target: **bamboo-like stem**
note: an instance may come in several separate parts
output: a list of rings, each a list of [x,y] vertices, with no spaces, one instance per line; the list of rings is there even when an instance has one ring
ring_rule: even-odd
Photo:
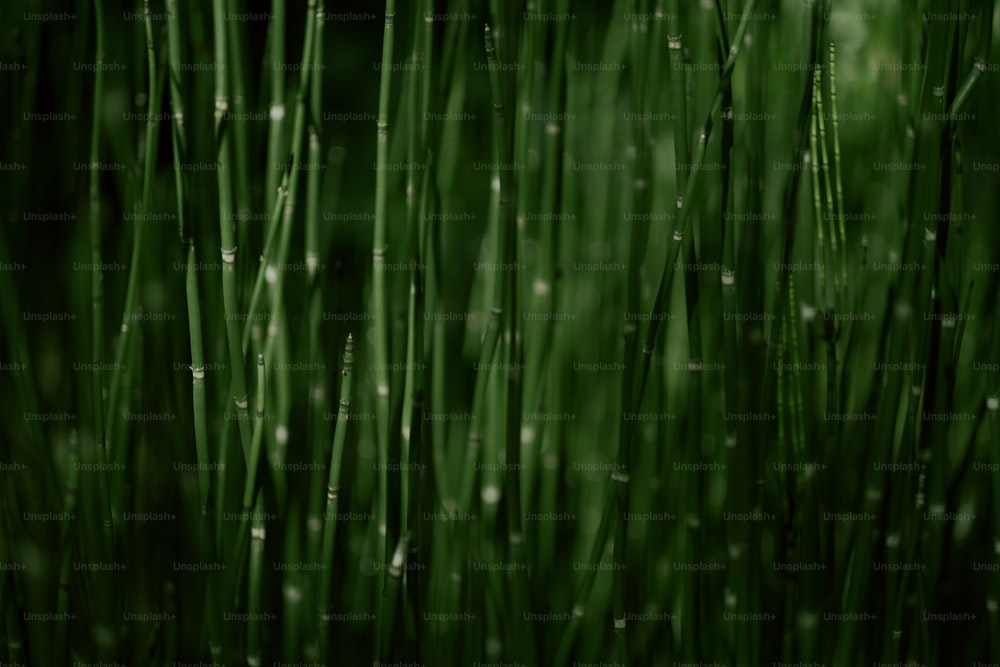
[[[239,20],[228,20],[228,44],[232,68],[231,87],[233,113],[230,119],[230,127],[233,139],[234,193],[235,208],[234,219],[239,230],[238,238],[240,243],[247,244],[249,235],[246,229],[250,226],[247,222],[251,209],[249,167],[249,147],[247,118],[248,114],[245,63],[251,59],[244,57],[244,34]],[[228,10],[231,16],[238,16],[242,0],[229,0]],[[269,173],[275,171],[274,165],[266,165]]]
[[[337,512],[340,489],[340,478],[344,446],[350,415],[354,356],[352,335],[348,334],[344,352],[338,415],[331,454],[326,497],[327,499],[323,525],[322,548],[322,573],[320,586],[318,615],[319,657],[320,661],[328,659],[330,600],[337,520]]]
[[[187,135],[184,122],[184,100],[181,83],[181,58],[180,21],[176,0],[166,0],[168,44],[170,95],[172,113],[171,131],[180,241],[185,254],[185,284],[191,360],[192,388],[192,404],[194,415],[195,447],[203,521],[201,550],[211,562],[216,558],[213,502],[214,478],[209,448],[205,377],[205,365],[202,334],[201,306],[196,264],[195,235],[188,218],[188,178],[181,165],[187,160]],[[208,583],[207,607],[209,644],[213,652],[221,650],[221,636],[216,598],[219,577],[212,575]]]
[[[817,69],[814,73],[814,98],[816,106],[816,121],[818,125],[818,138],[820,154],[813,156],[814,164],[822,169],[823,177],[823,187],[827,211],[822,220],[817,221],[817,225],[829,224],[829,235],[831,252],[833,281],[835,299],[834,303],[839,310],[841,302],[840,292],[841,288],[842,276],[837,270],[838,246],[838,240],[836,222],[838,211],[835,207],[833,189],[831,184],[830,173],[834,168],[830,163],[828,152],[825,128],[822,86],[822,71]]]
[[[677,178],[677,191],[682,194],[686,188],[690,157],[687,114],[687,79],[684,65],[682,36],[679,22],[680,6],[679,0],[670,0],[667,10],[668,36],[668,51],[671,70],[670,80],[672,94],[675,100],[676,117],[674,134],[675,152],[675,167]]]
[[[994,0],[988,0],[981,4],[981,11],[979,17],[980,32],[977,51],[973,63],[973,68],[969,73],[956,94],[948,111],[949,117],[949,125],[954,126],[955,118],[965,106],[974,88],[984,72],[989,71],[988,59],[990,54],[992,40],[994,8]]]
[[[987,384],[985,401],[990,427],[991,463],[1000,470],[1000,374],[992,373]],[[1000,291],[998,291],[992,323],[992,339],[990,347],[990,361],[995,364],[1000,363]],[[991,635],[991,648],[994,653],[1000,648],[1000,615],[994,609],[990,615],[990,625],[993,631]],[[995,516],[1000,516],[1000,476],[994,475],[992,481],[992,504]],[[1000,599],[1000,578],[992,576],[992,599],[995,605]],[[1000,544],[1000,527],[994,525],[992,538],[994,545]]]
[[[325,6],[323,0],[317,0],[315,12],[315,33],[312,51],[312,63],[310,98],[309,141],[309,171],[307,179],[307,199],[305,225],[305,259],[310,285],[314,285],[319,262],[318,237],[319,200],[322,181],[321,175],[322,151],[322,110],[323,106],[322,89],[324,60],[323,53],[323,35]]]
[[[270,98],[266,169],[265,180],[265,210],[271,211],[278,191],[278,167],[283,139],[286,110],[285,46],[286,42],[286,0],[274,0],[271,7],[271,21],[269,26],[268,59],[271,65],[270,74]],[[275,216],[267,219],[266,227],[269,236],[272,229],[278,227],[278,220]]]
[[[122,443],[122,449],[115,453],[115,444],[110,441],[110,435],[116,434],[113,424],[117,424],[120,414],[121,388],[125,375],[126,360],[131,342],[130,334],[140,309],[139,298],[139,288],[141,280],[143,241],[148,223],[143,220],[135,222],[130,267],[122,321],[112,378],[109,404],[105,418],[109,433],[108,449],[113,458],[121,460],[129,457],[124,452],[133,449]],[[156,157],[161,98],[156,59],[149,2],[144,0],[144,21],[147,51],[147,115],[145,137],[143,144],[143,176],[140,208],[142,213],[150,212]]]
[[[373,289],[375,305],[373,326],[375,330],[376,429],[379,472],[377,483],[377,536],[376,561],[384,563],[388,556],[387,546],[388,516],[388,479],[390,390],[388,367],[390,356],[388,287],[385,266],[388,224],[388,175],[386,168],[388,160],[389,110],[392,77],[395,7],[395,0],[386,0],[383,36],[376,135],[376,158],[377,162],[373,246]],[[376,617],[381,614],[383,590],[385,586],[385,568],[379,570],[376,580]]]
[[[71,582],[71,563],[74,551],[74,539],[76,535],[74,528],[74,522],[67,518],[62,525],[59,542],[60,562],[58,587],[57,611],[60,615],[68,613],[70,604]],[[67,517],[75,517],[79,493],[79,459],[77,449],[77,437],[75,431],[70,434],[69,457],[69,472],[63,506],[63,514]],[[69,659],[68,624],[59,622],[56,628],[55,650],[57,659],[61,659],[64,664]]]
[[[205,367],[203,349],[199,290],[197,278],[194,233],[189,227],[187,198],[188,192],[186,172],[181,167],[187,156],[187,142],[184,121],[184,103],[181,84],[180,26],[176,0],[166,0],[170,73],[170,96],[173,122],[171,128],[175,181],[180,239],[186,255],[185,281],[191,354],[192,392],[195,432],[195,448],[199,471],[199,486],[203,511],[207,516],[210,511],[212,480],[208,442],[207,415],[205,389]]]
[[[278,233],[281,225],[275,224],[270,229],[260,259],[260,264],[251,294],[246,322],[243,329],[242,338],[242,348],[245,352],[248,348],[254,324],[258,315],[269,263],[277,253]],[[278,219],[282,214],[289,192],[289,176],[287,171],[283,177],[276,196],[269,219]]]
[[[833,147],[836,199],[836,206],[835,210],[839,227],[840,243],[843,250],[841,254],[841,282],[846,286],[848,282],[847,275],[847,248],[842,178],[841,173],[841,159],[839,135],[839,119],[837,107],[836,68],[836,51],[835,44],[831,40],[829,51],[830,84],[831,111],[833,131]]]
[[[316,7],[316,31],[312,53],[312,66],[310,90],[308,172],[307,183],[305,221],[305,255],[308,285],[308,298],[305,318],[309,322],[308,345],[308,358],[317,370],[310,372],[309,380],[307,434],[311,455],[314,461],[321,461],[325,458],[328,429],[324,413],[326,407],[327,386],[321,330],[321,312],[323,305],[322,285],[318,279],[319,257],[319,228],[321,191],[323,179],[321,175],[323,138],[322,133],[322,89],[324,62],[323,35],[325,20],[325,5],[323,0],[318,0]],[[307,508],[307,552],[312,562],[316,563],[320,561],[326,523],[321,516],[324,497],[322,490],[326,482],[321,468],[310,474]],[[313,586],[306,604],[315,602],[320,613],[318,622],[314,625],[306,621],[304,631],[309,646],[316,646],[323,661],[327,658],[326,646],[328,629],[322,619],[325,612],[319,586]],[[332,562],[324,560],[325,568],[312,579],[322,586],[322,576],[332,567]],[[292,651],[296,650],[298,638],[290,637],[287,644]]]
[[[251,453],[248,463],[248,470],[244,485],[242,509],[244,513],[249,513],[253,509],[254,499],[257,494],[257,473],[260,461],[260,452],[265,420],[265,355],[260,353],[257,360],[257,384],[255,406],[253,435]],[[243,524],[248,526],[249,522],[244,518]]]
[[[392,655],[391,644],[394,635],[394,631],[398,595],[402,582],[403,573],[406,567],[407,543],[407,536],[403,535],[397,543],[389,566],[385,584],[384,601],[382,607],[385,617],[379,621],[379,638],[376,650],[375,665],[387,664],[388,657]]]
[[[257,383],[254,410],[254,419],[251,449],[247,462],[247,473],[244,483],[242,499],[242,511],[234,555],[237,565],[235,582],[238,588],[235,595],[236,600],[240,600],[240,592],[239,588],[242,584],[242,574],[247,554],[247,538],[257,531],[255,526],[251,531],[251,525],[256,526],[256,517],[260,512],[255,508],[261,501],[263,496],[260,492],[260,487],[257,481],[265,419],[265,354],[259,353],[257,360]],[[251,585],[255,579],[251,570]],[[251,558],[254,551],[251,547]]]
[[[96,32],[96,58],[97,67],[94,80],[94,94],[91,136],[89,200],[90,210],[90,235],[92,266],[91,296],[92,300],[92,324],[91,359],[93,364],[102,364],[104,354],[104,309],[102,255],[102,234],[99,181],[100,171],[96,168],[100,157],[101,129],[101,117],[103,102],[104,27],[103,0],[94,0]],[[105,404],[103,374],[93,372],[91,385],[94,420],[95,449],[92,455],[95,462],[106,463],[109,459],[108,446],[104,413]],[[111,557],[113,540],[109,482],[105,466],[101,466],[98,475],[99,504],[102,512],[105,557]]]
[[[826,273],[826,246],[823,215],[821,182],[819,174],[821,167],[820,162],[821,158],[818,146],[818,120],[814,103],[810,127],[810,138],[809,167],[811,176],[817,244],[815,253],[818,260],[819,299],[825,310],[831,308],[829,282]],[[821,93],[819,83],[819,71],[814,74],[812,85],[814,98]]]
[[[412,521],[410,500],[415,476],[410,466],[412,441],[415,429],[420,430],[419,414],[414,420],[413,406],[418,375],[423,376],[417,365],[416,330],[421,321],[416,317],[417,291],[422,288],[422,272],[420,268],[420,206],[423,192],[421,170],[411,169],[407,171],[406,190],[406,256],[413,266],[410,275],[408,295],[404,386],[402,408],[402,424],[400,438],[401,477],[399,501],[401,530],[411,531]],[[407,77],[405,88],[406,130],[406,158],[409,165],[416,165],[418,145],[424,121],[418,111],[418,95],[422,90],[422,36],[421,21],[414,21],[410,62],[414,69]]]
[[[230,129],[226,119],[229,108],[228,56],[227,31],[225,24],[225,14],[226,0],[213,0],[213,26],[216,70],[215,79],[215,135],[217,159],[219,164],[217,171],[219,217],[221,241],[222,273],[224,314],[228,341],[232,399],[235,406],[240,437],[245,460],[249,462],[251,442],[244,354],[240,344],[236,275],[237,249],[235,245],[234,220],[232,213],[232,168],[229,143]]]
[[[555,659],[553,663],[554,667],[564,667],[569,660],[575,639],[586,613],[586,605],[596,578],[597,567],[589,567],[584,574],[572,610],[570,623],[564,631],[559,643]],[[599,563],[606,547],[609,532],[616,519],[615,507],[618,501],[617,494],[607,492],[600,522],[593,544],[588,562],[595,565]]]
[[[248,612],[247,649],[246,663],[250,667],[260,667],[262,663],[261,652],[263,631],[261,617],[263,590],[263,558],[265,546],[266,534],[263,494],[258,494],[253,510],[250,549]]]
[[[749,0],[745,8],[731,46],[728,58],[720,75],[720,79],[715,96],[699,137],[691,163],[692,169],[682,196],[677,199],[678,211],[677,221],[670,240],[665,263],[651,310],[651,319],[642,348],[639,390],[633,400],[633,405],[640,405],[660,324],[659,316],[663,308],[663,301],[671,286],[678,255],[688,229],[692,199],[704,159],[715,116],[720,113],[723,98],[729,82],[756,4],[756,0]]]
[[[0,611],[4,616],[5,631],[7,639],[6,653],[15,664],[26,664],[25,658],[24,633],[21,628],[21,614],[17,603],[20,593],[14,572],[6,568],[0,575]],[[4,502],[0,507],[4,511],[0,512],[0,559],[5,563],[10,562],[11,531],[8,524],[10,520],[9,516],[14,508],[12,503]]]
[[[283,305],[284,284],[292,227],[297,203],[299,176],[302,170],[302,146],[306,123],[306,103],[312,78],[309,74],[309,66],[313,61],[313,48],[316,32],[316,0],[309,0],[307,7],[306,28],[300,65],[301,78],[296,96],[296,103],[292,134],[289,186],[281,219],[276,262],[267,264],[264,269],[270,292],[270,319],[264,353],[269,358],[284,357],[287,346],[287,326],[281,326],[285,316]],[[278,423],[269,459],[275,467],[284,463],[286,453],[291,393],[290,382],[287,370],[280,370],[274,374],[274,401],[277,406]],[[279,507],[284,507],[287,494],[284,475],[276,470],[273,479]]]

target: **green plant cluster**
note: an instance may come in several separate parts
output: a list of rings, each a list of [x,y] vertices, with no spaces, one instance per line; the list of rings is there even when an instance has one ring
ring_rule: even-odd
[[[1000,660],[1000,281],[998,79],[994,0],[611,0],[425,0],[337,3],[320,0],[78,0],[62,3],[19,0],[0,8],[0,614],[0,665],[523,665],[970,665]]]

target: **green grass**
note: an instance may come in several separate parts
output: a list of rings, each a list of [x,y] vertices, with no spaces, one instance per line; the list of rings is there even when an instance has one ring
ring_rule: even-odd
[[[112,7],[102,0],[80,0],[63,10],[42,1],[3,8],[0,283],[0,664],[654,665],[892,664],[964,665],[1000,657],[1000,386],[996,176],[1000,172],[993,0],[874,2],[867,0],[616,0],[596,8],[564,0],[423,0],[403,4],[150,0]]]

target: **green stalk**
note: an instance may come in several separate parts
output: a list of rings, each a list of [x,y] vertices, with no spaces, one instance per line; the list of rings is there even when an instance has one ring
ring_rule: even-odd
[[[241,593],[243,567],[246,561],[248,535],[253,540],[257,539],[257,518],[260,514],[259,510],[263,495],[257,481],[259,464],[261,457],[261,445],[264,429],[265,407],[265,371],[264,354],[260,353],[257,359],[257,382],[253,431],[251,453],[247,460],[247,473],[244,484],[242,499],[242,514],[235,544],[236,574],[235,582],[237,587],[234,606],[238,607]],[[251,541],[250,555],[251,559],[250,585],[250,596],[254,595],[254,586],[256,579],[253,568],[254,545]]]
[[[556,131],[549,131],[547,124],[541,211],[547,213],[559,210],[566,122],[551,122]],[[551,409],[557,410],[563,405],[560,382],[563,336],[557,335],[557,322],[549,321],[545,328],[545,341],[542,346],[539,374],[543,374],[539,384],[547,382],[548,392],[539,392],[539,405],[544,400]],[[542,311],[559,313],[562,303],[560,285],[560,251],[563,241],[559,224],[547,223],[543,229],[543,242],[548,251],[542,261],[542,279],[548,290],[548,298],[539,300],[543,305]],[[545,424],[538,459],[542,463],[541,476],[542,512],[554,511],[559,478],[557,468],[545,464],[551,457],[558,458],[565,427],[559,422]],[[550,86],[549,107],[550,113],[563,114],[565,109],[565,71],[566,47],[569,22],[561,21],[555,25],[556,33]],[[552,572],[557,537],[554,521],[551,528],[540,532],[536,539],[539,562],[533,574],[544,578]],[[569,14],[569,0],[558,0],[556,11]],[[542,52],[545,36],[543,32],[535,51]]]
[[[677,219],[668,247],[666,260],[651,310],[652,316],[642,348],[641,367],[639,390],[633,400],[633,405],[640,405],[651,361],[651,357],[659,327],[658,315],[663,311],[663,301],[671,286],[678,255],[688,229],[692,199],[704,159],[715,116],[720,112],[725,91],[732,74],[736,59],[740,51],[757,0],[749,0],[746,6],[732,43],[728,58],[722,70],[714,99],[700,134],[691,163],[693,168],[682,196],[678,198],[678,212]]]
[[[274,224],[270,229],[260,259],[260,264],[251,294],[246,322],[243,329],[242,338],[242,350],[248,350],[252,329],[259,311],[269,263],[277,255],[278,233],[281,224]],[[289,175],[287,171],[283,177],[274,202],[269,220],[277,220],[282,214],[289,192]]]
[[[420,247],[422,240],[422,172],[412,168],[407,172],[406,193],[406,257],[415,265],[410,274],[408,294],[404,386],[402,404],[400,491],[400,529],[409,535],[408,549],[417,549],[415,537],[416,521],[411,502],[419,473],[413,474],[411,451],[415,440],[419,441],[421,417],[413,408],[423,373],[418,368],[418,357],[423,358],[422,347],[418,356],[417,330],[423,319],[417,314],[418,291],[422,291],[422,272],[419,268],[421,259]],[[410,62],[416,69],[407,77],[405,89],[406,115],[406,148],[407,164],[416,165],[417,152],[427,109],[422,107],[418,115],[418,93],[422,92],[422,81],[425,77],[419,73],[423,67],[422,21],[414,21]],[[410,592],[407,586],[405,599]]]
[[[109,405],[105,420],[111,430],[119,421],[122,383],[128,379],[123,374],[131,340],[129,334],[141,307],[139,303],[139,286],[141,279],[143,240],[148,222],[138,221],[135,225],[128,283],[125,299],[125,304],[112,379]],[[147,50],[147,116],[145,138],[143,144],[144,160],[142,190],[140,207],[143,213],[149,213],[151,206],[161,100],[161,82],[157,76],[156,58],[148,0],[143,0],[145,30]],[[122,443],[122,448],[115,458],[119,460],[128,459],[133,448]],[[108,448],[114,456],[114,443],[109,441]]]
[[[512,562],[524,566],[520,479],[521,401],[521,368],[523,361],[523,347],[518,340],[517,323],[519,314],[517,308],[518,277],[517,229],[514,184],[509,167],[511,160],[511,143],[509,138],[496,47],[490,27],[486,25],[484,29],[485,47],[489,69],[494,114],[493,133],[493,154],[500,180],[498,230],[507,240],[499,246],[504,252],[502,261],[505,275],[496,279],[496,285],[508,307],[507,319],[508,363],[506,388],[507,398],[505,462],[506,466],[504,490],[508,523],[508,541]],[[513,625],[518,631],[520,653],[530,661],[536,656],[532,627],[523,621],[528,610],[527,584],[523,570],[508,570],[516,579],[511,586]]]
[[[837,205],[835,210],[839,228],[840,242],[843,249],[841,256],[841,279],[846,288],[848,283],[847,274],[847,246],[845,224],[845,215],[844,211],[839,132],[839,118],[837,108],[836,69],[836,51],[835,44],[831,40],[829,52],[831,112],[832,116],[834,165],[836,196]]]
[[[951,119],[948,124],[955,125],[954,117],[962,111],[978,81],[988,69],[988,59],[990,54],[993,28],[994,0],[988,0],[981,5],[981,10],[978,17],[980,30],[977,52],[973,62],[973,68],[966,77],[954,98],[948,112]]]
[[[323,54],[323,34],[325,6],[323,0],[317,0],[315,12],[315,32],[311,63],[312,67],[311,78],[309,136],[309,172],[307,178],[307,202],[305,224],[305,258],[310,284],[314,285],[319,261],[318,236],[319,203],[322,180],[321,176],[322,134],[322,111],[323,105],[322,88],[324,59]]]
[[[390,359],[389,338],[389,313],[387,276],[384,267],[386,255],[388,222],[388,174],[386,170],[388,159],[389,110],[393,56],[395,0],[386,0],[380,76],[376,144],[376,156],[377,160],[373,249],[373,288],[375,302],[374,323],[375,334],[376,428],[379,470],[378,483],[377,521],[378,525],[377,537],[376,560],[384,563],[387,559],[388,504],[389,410],[390,390],[388,364]],[[380,616],[382,607],[382,595],[385,584],[385,569],[380,569],[376,577],[376,616]]]
[[[817,224],[829,223],[829,232],[835,300],[835,305],[840,306],[840,293],[842,276],[837,270],[838,244],[836,225],[837,210],[834,205],[833,194],[830,177],[831,166],[828,153],[823,110],[822,93],[822,72],[817,69],[814,73],[814,98],[816,106],[816,121],[818,125],[818,137],[820,153],[812,156],[815,165],[821,167],[823,174],[823,190],[825,194],[827,213]]]
[[[259,667],[262,663],[261,657],[262,625],[261,621],[263,576],[263,559],[266,535],[263,495],[258,494],[253,511],[253,525],[251,533],[249,577],[249,592],[247,609],[249,617],[247,636],[247,651],[246,662],[249,667]]]
[[[179,230],[182,247],[186,248],[186,289],[190,344],[191,350],[192,396],[195,431],[195,446],[199,471],[199,488],[201,495],[203,512],[206,517],[210,514],[211,482],[212,478],[208,445],[208,435],[205,384],[205,367],[202,343],[202,330],[194,237],[188,221],[188,191],[186,174],[181,167],[188,155],[186,133],[184,123],[184,103],[181,85],[180,28],[176,0],[166,0],[170,73],[170,94],[173,123],[171,129]]]
[[[407,538],[404,534],[397,544],[389,567],[385,587],[384,601],[381,608],[384,610],[385,618],[379,620],[379,632],[380,640],[376,648],[375,665],[389,664],[384,660],[390,660],[393,653],[391,649],[399,589],[401,585],[404,570],[406,566],[407,544]]]
[[[226,118],[229,108],[228,56],[227,31],[224,22],[226,0],[213,0],[213,26],[216,70],[215,81],[215,140],[217,158],[219,165],[217,170],[219,218],[220,224],[224,313],[227,335],[231,380],[231,396],[236,409],[238,426],[245,459],[249,462],[251,442],[244,354],[240,345],[240,336],[235,265],[237,251],[234,234],[234,218],[232,214],[232,166],[229,147],[230,131]]]
[[[102,233],[99,181],[100,171],[94,168],[100,159],[101,125],[101,116],[103,108],[103,67],[98,67],[95,73],[93,110],[91,130],[90,175],[89,193],[91,260],[93,264],[91,287],[92,308],[91,315],[92,321],[91,362],[102,365],[104,353],[104,309],[102,255]],[[96,372],[92,374],[91,390],[93,407],[95,450],[92,454],[92,459],[103,463],[110,460],[105,430],[104,412],[105,406],[103,374]],[[98,473],[98,491],[103,523],[104,557],[111,557],[113,550],[113,533],[108,475],[103,466]],[[102,0],[94,0],[96,32],[96,49],[95,58],[98,65],[104,62],[104,24]]]
[[[330,461],[326,508],[323,525],[322,546],[322,561],[323,565],[319,593],[319,660],[326,660],[329,656],[329,618],[337,518],[338,501],[340,492],[340,478],[344,446],[350,415],[352,383],[352,376],[354,360],[352,335],[348,334],[343,357],[342,379],[338,415]]]
[[[554,662],[554,667],[564,667],[570,659],[576,636],[579,631],[586,613],[586,605],[596,579],[597,567],[586,568],[573,605],[570,623],[564,631],[560,640]],[[617,493],[606,493],[600,523],[593,544],[588,562],[595,565],[600,563],[607,544],[608,535],[616,517],[615,508],[618,502]]]
[[[216,559],[214,522],[212,457],[209,450],[207,409],[200,295],[196,268],[197,258],[194,233],[188,219],[189,206],[188,199],[189,195],[187,173],[181,168],[188,155],[187,133],[185,128],[184,99],[181,84],[181,50],[179,13],[176,0],[166,0],[170,93],[172,116],[171,132],[180,241],[186,257],[185,284],[191,357],[192,391],[192,406],[194,414],[195,447],[203,523],[201,529],[201,551],[211,563]],[[218,607],[215,601],[219,577],[210,575],[207,585],[207,611],[209,644],[213,654],[221,650]]]
[[[271,77],[270,84],[271,96],[270,101],[267,152],[267,163],[265,173],[265,210],[270,211],[274,205],[278,187],[278,167],[283,142],[286,94],[285,84],[286,0],[274,0],[271,6],[271,21],[269,27],[268,59],[271,65],[269,73]],[[272,217],[267,220],[268,236],[278,225],[278,218]]]
[[[815,104],[814,104],[810,128],[810,150],[809,154],[815,221],[817,244],[815,252],[818,260],[819,300],[824,304],[827,311],[832,308],[830,296],[829,282],[827,278],[825,269],[826,261],[826,247],[823,216],[821,184],[819,174],[821,168],[818,144],[818,121]],[[819,83],[820,72],[816,70],[812,82],[814,100],[821,93]]]
[[[17,578],[13,571],[5,571],[0,577],[0,603],[4,616],[6,634],[8,659],[15,664],[26,664],[24,642],[24,635],[21,628],[20,607],[21,593],[18,589]],[[0,557],[4,563],[10,562],[10,529],[8,523],[11,506],[4,502],[3,508],[5,510],[0,517]]]
[[[320,192],[323,180],[320,174],[322,162],[322,87],[324,59],[323,36],[325,6],[323,0],[319,0],[316,7],[316,31],[313,48],[310,99],[309,144],[305,226],[305,258],[308,275],[308,306],[306,318],[309,323],[308,344],[308,359],[325,370],[325,360],[321,347],[321,313],[323,305],[322,287],[317,278],[320,257],[319,244]],[[307,439],[313,461],[322,461],[326,454],[326,438],[328,431],[324,414],[326,403],[326,373],[323,369],[310,372],[308,403]],[[318,469],[310,476],[307,522],[308,534],[307,552],[312,563],[319,562],[325,524],[320,516],[323,506],[322,488],[324,483],[322,470]],[[326,632],[321,621],[315,625],[304,621],[308,645],[318,647],[320,642],[325,642]],[[290,637],[287,644],[291,651],[296,651],[299,641]],[[309,602],[315,600],[319,592],[314,589],[310,591]],[[326,610],[320,605],[320,620]],[[333,566],[327,561],[323,561],[327,569]],[[286,659],[295,660],[294,654],[289,654]],[[324,660],[327,655],[325,649],[320,655]],[[313,628],[319,630],[314,636]]]
[[[60,615],[66,614],[70,607],[71,582],[70,569],[75,547],[76,532],[71,519],[63,520],[59,541],[60,549],[60,562],[58,588],[57,610]],[[79,469],[76,465],[79,461],[77,450],[76,434],[74,430],[70,435],[69,472],[63,507],[63,513],[69,517],[74,516],[76,512],[79,492]],[[61,658],[64,664],[69,658],[68,623],[59,623],[56,629],[55,647],[57,659]]]
[[[230,20],[228,33],[230,60],[232,67],[231,89],[233,116],[229,128],[233,138],[235,213],[234,220],[238,229],[239,244],[249,247],[248,218],[252,208],[248,167],[250,161],[247,120],[248,108],[246,97],[246,84],[245,63],[251,59],[244,56],[242,21]],[[243,0],[228,0],[229,14],[238,15]],[[273,165],[268,165],[268,174],[274,171]],[[245,275],[249,265],[241,271]]]
[[[985,400],[990,426],[990,462],[1000,470],[1000,374],[992,373],[987,383]],[[995,607],[1000,599],[1000,582],[997,577],[993,577],[991,587],[993,607],[990,611],[990,625],[992,629],[990,646],[994,654],[1000,647],[1000,615]],[[998,292],[992,326],[992,339],[990,347],[990,362],[1000,364],[1000,292]],[[1000,517],[1000,476],[993,475],[991,487],[994,515]],[[994,526],[992,538],[994,547],[1000,543],[1000,528]],[[1000,555],[994,551],[994,563],[1000,562]]]
[[[312,54],[316,31],[315,0],[309,0],[307,7],[306,30],[300,65],[301,77],[297,94],[292,136],[291,173],[288,192],[280,224],[280,234],[276,263],[267,265],[265,269],[265,278],[269,284],[271,301],[270,320],[264,354],[269,358],[285,358],[287,353],[287,326],[282,326],[285,316],[283,304],[287,260],[298,192],[298,183],[302,165],[302,141],[305,130],[306,104],[311,78],[308,74],[309,66],[313,61]],[[277,466],[285,462],[291,394],[290,379],[287,370],[279,370],[274,377],[278,424],[274,434],[274,443],[268,458]],[[275,469],[274,480],[278,506],[283,508],[287,495],[284,474]],[[282,362],[282,368],[287,368],[286,362]],[[268,443],[273,442],[269,436]]]

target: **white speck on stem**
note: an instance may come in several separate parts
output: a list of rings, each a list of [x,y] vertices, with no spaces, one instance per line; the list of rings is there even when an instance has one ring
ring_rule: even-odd
[[[292,584],[286,584],[284,588],[284,594],[285,598],[289,603],[296,604],[301,601],[302,597],[303,597],[301,588]]]
[[[286,426],[282,424],[277,426],[275,430],[275,437],[276,441],[279,446],[283,446],[287,444],[288,438],[288,430]]]
[[[285,108],[283,104],[277,104],[270,107],[269,112],[270,119],[274,121],[279,121],[283,119],[285,114]]]
[[[499,488],[493,485],[490,485],[483,488],[481,492],[481,497],[483,502],[489,505],[494,505],[499,501],[500,493]]]

